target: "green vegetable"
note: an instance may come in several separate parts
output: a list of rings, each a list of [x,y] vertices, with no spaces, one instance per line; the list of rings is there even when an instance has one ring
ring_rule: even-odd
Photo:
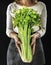
[[[30,8],[24,7],[23,8],[18,10],[16,8],[13,12],[13,15],[14,13],[15,17],[13,17],[13,24],[15,28],[17,25],[18,29],[18,36],[20,39],[22,43],[20,46],[21,48],[21,59],[25,62],[31,62],[32,60],[33,55],[31,46],[29,45],[31,44],[30,41],[31,37],[31,33],[33,33],[33,29],[32,28],[34,25],[39,26],[41,25],[41,18],[39,14],[37,13],[38,12]]]

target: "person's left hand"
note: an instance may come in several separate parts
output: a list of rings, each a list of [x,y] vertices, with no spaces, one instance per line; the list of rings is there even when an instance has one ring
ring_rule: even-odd
[[[34,55],[36,43],[36,39],[40,37],[40,34],[38,33],[34,33],[36,34],[31,35],[32,40],[31,38],[31,44],[33,55]]]

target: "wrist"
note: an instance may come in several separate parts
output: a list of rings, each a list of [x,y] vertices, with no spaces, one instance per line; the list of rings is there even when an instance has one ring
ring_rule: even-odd
[[[41,36],[39,32],[37,32],[33,34],[33,37],[36,39],[41,37],[39,36]]]
[[[16,33],[13,38],[15,39],[19,37],[18,36]]]
[[[39,38],[41,37],[39,36],[41,36],[39,32],[36,32],[36,37]]]
[[[16,39],[14,38],[19,37],[17,36],[19,35],[14,32],[10,32],[9,37],[10,35],[10,38]]]

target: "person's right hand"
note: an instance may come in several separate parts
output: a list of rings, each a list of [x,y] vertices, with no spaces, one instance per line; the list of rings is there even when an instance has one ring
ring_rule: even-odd
[[[20,48],[21,42],[19,38],[17,37],[19,36],[15,36],[14,38],[16,47],[17,47],[19,54],[21,54],[21,49]]]

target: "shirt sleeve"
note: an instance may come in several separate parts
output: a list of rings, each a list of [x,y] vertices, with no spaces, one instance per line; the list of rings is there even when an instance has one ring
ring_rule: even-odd
[[[9,37],[10,32],[13,32],[13,27],[12,20],[12,16],[10,14],[10,9],[11,11],[10,5],[8,5],[6,13],[6,33],[9,38],[10,36]]]
[[[44,36],[46,32],[46,28],[47,20],[47,11],[45,3],[44,5],[41,16],[42,25],[42,29],[41,29],[38,31],[36,32],[39,32],[41,36],[39,37],[43,37]]]

